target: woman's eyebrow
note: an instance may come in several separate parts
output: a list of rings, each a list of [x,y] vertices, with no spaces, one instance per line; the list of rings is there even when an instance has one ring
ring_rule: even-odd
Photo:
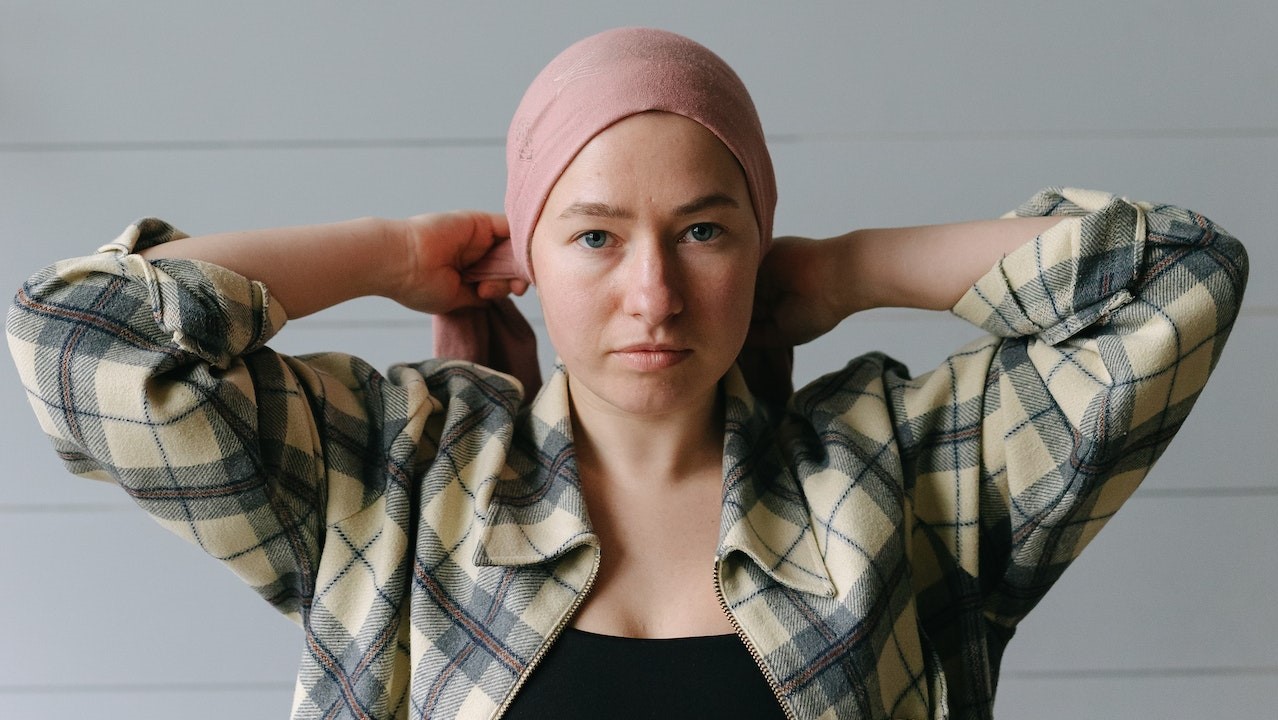
[[[739,209],[740,205],[735,199],[725,193],[713,193],[695,199],[676,208],[675,214],[681,216],[695,214],[711,208],[724,207]]]
[[[579,201],[571,204],[560,213],[559,218],[566,219],[575,216],[599,217],[613,219],[633,219],[634,215],[631,211],[605,202],[587,201]],[[725,193],[710,193],[676,207],[674,214],[680,216],[692,215],[708,209],[719,207],[740,208],[739,202]]]
[[[566,219],[573,216],[586,216],[616,219],[633,219],[633,214],[627,210],[604,202],[579,201],[570,205],[559,215],[559,219]]]

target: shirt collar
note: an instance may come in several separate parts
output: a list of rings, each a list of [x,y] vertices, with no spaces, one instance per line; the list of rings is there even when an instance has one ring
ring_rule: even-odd
[[[723,462],[724,492],[717,557],[722,561],[739,552],[779,583],[806,593],[832,596],[835,590],[816,542],[806,501],[789,463],[784,462],[781,433],[762,404],[752,396],[739,369],[734,365],[722,382],[725,402],[725,428]],[[573,448],[567,375],[560,365],[528,409],[519,416],[512,447],[485,514],[475,558],[477,565],[522,566],[549,562],[584,544],[600,544],[590,525]]]
[[[836,591],[817,544],[805,496],[783,449],[786,442],[784,427],[751,394],[739,369],[734,365],[722,382],[725,399],[724,492],[718,557],[723,560],[736,551],[749,558],[774,580],[795,590],[832,597]]]

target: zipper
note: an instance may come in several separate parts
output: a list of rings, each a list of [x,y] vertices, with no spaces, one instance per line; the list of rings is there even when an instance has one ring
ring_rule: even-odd
[[[769,667],[764,663],[761,655],[754,644],[747,635],[731,609],[723,592],[720,575],[722,559],[717,557],[715,565],[714,582],[715,593],[722,609],[763,675],[788,720],[798,720],[793,710],[783,697],[778,681]]]
[[[491,719],[496,720],[503,716],[535,668],[548,652],[555,641],[566,627],[593,587],[600,564],[600,551],[596,546],[591,571],[581,591],[577,595],[572,604],[551,632],[520,675],[496,712]]]

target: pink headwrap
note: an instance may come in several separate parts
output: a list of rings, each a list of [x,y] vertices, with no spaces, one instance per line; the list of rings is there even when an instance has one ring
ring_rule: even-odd
[[[674,33],[646,28],[623,28],[606,31],[577,42],[552,60],[531,83],[514,115],[507,137],[507,185],[505,208],[512,236],[463,273],[466,280],[534,278],[529,258],[529,243],[546,198],[564,170],[591,139],[621,119],[647,111],[666,111],[692,119],[712,131],[734,155],[744,171],[765,254],[770,241],[776,198],[774,173],[757,113],[744,84],[723,60],[700,44]],[[484,308],[460,310],[435,319],[435,356],[471,360],[514,375],[525,385],[525,399],[530,399],[541,385],[533,331],[508,298]],[[789,391],[789,353],[783,358],[742,358],[748,376],[758,369]]]

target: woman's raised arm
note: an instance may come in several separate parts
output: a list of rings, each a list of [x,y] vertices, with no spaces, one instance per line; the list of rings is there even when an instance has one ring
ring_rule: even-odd
[[[512,288],[509,281],[463,284],[459,271],[485,253],[506,228],[502,215],[451,213],[391,221],[370,220],[189,238],[156,218],[137,222],[93,255],[61,261],[34,274],[18,291],[7,318],[8,344],[37,417],[70,472],[116,482],[164,526],[219,558],[281,611],[302,616],[309,612],[330,524],[371,507],[404,470],[430,458],[428,451],[417,452],[425,423],[439,405],[418,367],[403,367],[383,376],[358,359],[337,353],[319,353],[301,359],[276,353],[265,346],[290,316],[296,317],[362,294],[383,294],[423,311],[445,311]],[[392,536],[412,521],[388,512],[368,515],[370,538],[385,524]]]
[[[969,288],[1001,258],[1060,221],[1058,217],[1018,217],[899,228],[859,229],[825,241],[790,237],[776,238],[760,272],[760,309],[752,332],[755,343],[790,345],[806,343],[833,329],[838,323],[854,313],[878,307],[903,307],[940,310],[950,309]]]
[[[206,261],[265,284],[290,319],[296,319],[358,296],[387,296],[413,309],[430,313],[442,313],[526,289],[521,281],[485,281],[477,285],[461,282],[461,270],[477,261],[499,239],[509,234],[504,216],[478,211],[418,215],[404,220],[365,218],[328,224],[233,232],[179,239],[148,247],[139,253],[148,260],[179,258]]]

